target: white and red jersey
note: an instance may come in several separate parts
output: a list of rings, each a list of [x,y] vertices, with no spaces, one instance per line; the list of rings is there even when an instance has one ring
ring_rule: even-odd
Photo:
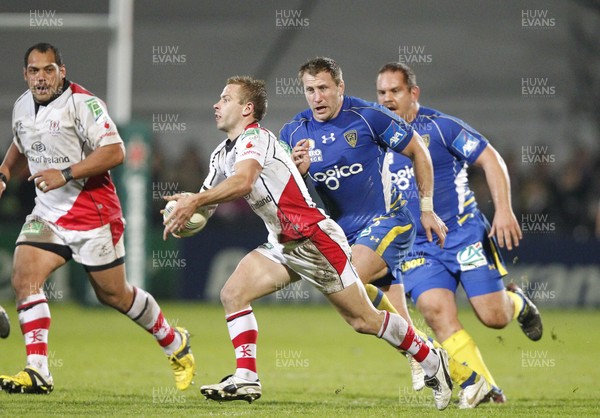
[[[46,105],[36,105],[31,92],[27,91],[15,102],[12,123],[14,137],[13,141],[18,149],[27,159],[31,175],[46,169],[64,169],[83,160],[96,149],[103,146],[123,142],[102,101],[77,84],[65,81],[65,88],[62,94]],[[63,187],[44,193],[36,188],[36,204],[32,214],[67,229],[76,230],[88,230],[97,228],[122,217],[121,207],[109,171],[89,178],[70,181]]]
[[[327,218],[316,206],[312,200],[302,178],[290,156],[289,147],[281,142],[269,131],[255,123],[246,127],[245,131],[235,140],[225,140],[213,151],[210,161],[210,171],[202,187],[209,189],[235,174],[235,163],[249,159],[253,159],[259,162],[263,169],[251,192],[244,197],[254,212],[262,218],[269,232],[270,238],[282,243],[311,237],[318,229],[317,223]]]

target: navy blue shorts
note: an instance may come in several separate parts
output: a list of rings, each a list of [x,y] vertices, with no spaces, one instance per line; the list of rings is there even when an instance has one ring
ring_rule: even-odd
[[[455,229],[448,233],[443,250],[433,242],[429,243],[425,237],[418,236],[411,251],[401,267],[406,294],[410,294],[414,304],[423,292],[431,289],[442,288],[456,292],[459,282],[463,287],[468,298],[491,293],[504,289],[502,278],[507,272],[495,239],[488,238],[490,226],[483,214],[477,212],[469,215],[465,221]]]
[[[387,265],[389,272],[387,277],[378,280],[372,283],[377,286],[384,286],[402,283],[402,276],[400,272],[400,267],[402,262],[410,251],[416,236],[416,230],[413,217],[405,205],[401,207],[393,209],[385,215],[374,218],[369,226],[362,230],[353,244],[359,244],[364,245],[370,248],[383,258]]]

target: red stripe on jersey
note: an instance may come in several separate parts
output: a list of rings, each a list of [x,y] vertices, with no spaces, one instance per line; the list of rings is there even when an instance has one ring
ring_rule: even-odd
[[[21,330],[23,334],[30,332],[37,329],[49,329],[51,318],[47,317],[43,318],[41,318],[33,320],[29,322],[21,324]]]
[[[339,275],[341,275],[349,262],[348,258],[346,254],[337,242],[336,242],[326,233],[319,228],[317,229],[310,239],[317,248],[331,264],[336,270]]]
[[[73,94],[83,94],[93,96],[93,94],[86,89],[80,85],[72,82],[70,82],[70,86],[69,87],[71,90]]]
[[[281,231],[279,235],[279,242],[281,243],[310,237],[314,233],[316,224],[326,217],[315,207],[309,206],[293,176],[290,176],[288,181],[279,199],[277,216],[281,225]]]
[[[47,356],[48,354],[48,344],[46,343],[36,343],[34,344],[27,344],[26,347],[26,353],[28,356],[31,355],[40,355]]]
[[[76,200],[70,210],[56,221],[56,224],[70,230],[77,230],[81,231],[94,229],[116,220],[122,218],[122,213],[120,203],[113,183],[107,171],[106,173],[88,178],[83,189],[77,197]]]
[[[229,322],[238,318],[245,315],[249,314],[253,312],[252,309],[248,309],[248,310],[241,311],[237,313],[235,313],[231,315],[226,317],[226,321]]]
[[[234,338],[233,337],[232,341],[234,348],[237,348],[245,344],[256,344],[258,332],[257,330],[249,330],[243,332],[239,334]]]

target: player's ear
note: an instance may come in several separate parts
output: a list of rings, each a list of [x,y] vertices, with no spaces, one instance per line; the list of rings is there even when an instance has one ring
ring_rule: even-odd
[[[341,80],[338,86],[339,91],[340,95],[343,95],[345,90],[345,84],[343,80]]]
[[[246,117],[252,115],[254,112],[254,105],[252,102],[248,102],[244,107],[242,113],[243,116]]]
[[[410,90],[411,98],[413,102],[418,102],[419,100],[420,94],[420,90],[419,86],[413,86]]]

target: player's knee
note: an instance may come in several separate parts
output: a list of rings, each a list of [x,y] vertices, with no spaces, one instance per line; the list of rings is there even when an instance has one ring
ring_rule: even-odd
[[[122,298],[117,294],[112,292],[108,292],[104,290],[96,289],[95,292],[97,298],[99,302],[105,305],[124,311],[124,309],[121,309],[122,302]]]
[[[434,328],[441,327],[445,326],[450,319],[450,315],[440,306],[434,306],[421,307],[420,311],[428,325]]]
[[[17,300],[25,298],[31,295],[40,293],[44,290],[42,290],[44,281],[40,281],[31,275],[23,274],[18,270],[15,270],[11,278],[11,284],[16,296]]]
[[[220,294],[220,298],[222,305],[226,311],[233,312],[237,311],[245,307],[250,303],[244,297],[243,293],[238,287],[234,286],[229,286],[226,284],[221,290]]]
[[[436,335],[449,331],[461,329],[462,327],[455,312],[446,310],[441,307],[430,307],[421,311],[426,323]]]

